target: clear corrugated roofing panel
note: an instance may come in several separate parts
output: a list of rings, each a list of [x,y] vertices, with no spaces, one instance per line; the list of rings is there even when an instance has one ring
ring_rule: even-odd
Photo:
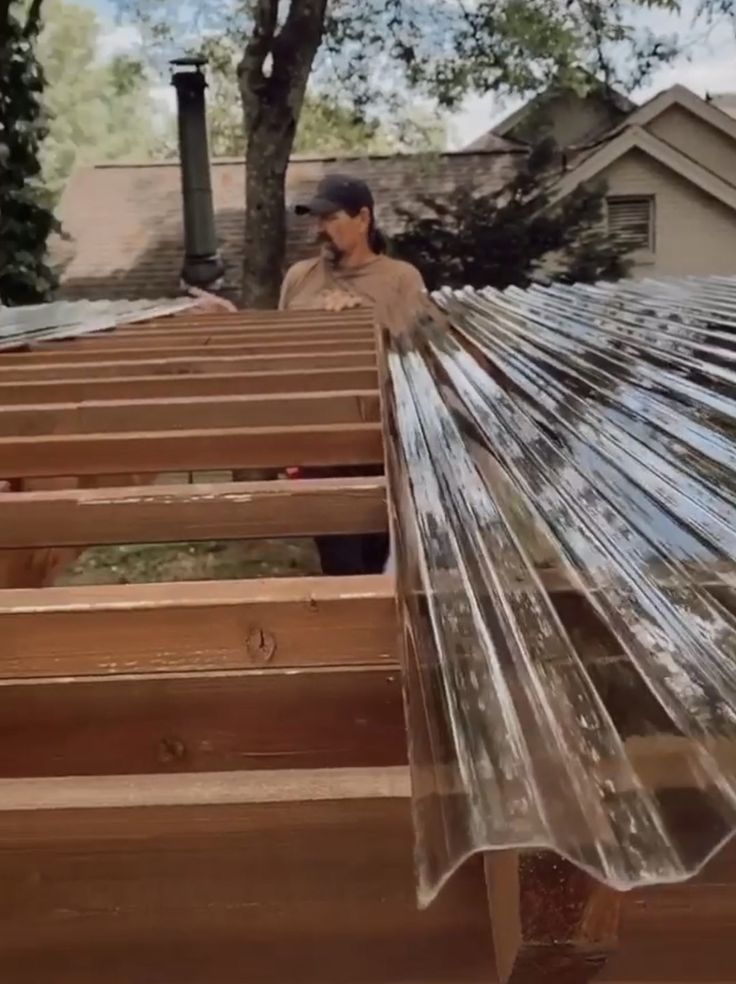
[[[617,889],[683,879],[696,872],[736,829],[736,280],[716,279],[625,283],[610,285],[446,292],[436,297],[456,331],[427,315],[411,339],[393,339],[388,353],[389,463],[398,518],[400,595],[407,642],[405,676],[421,902],[427,903],[458,864],[476,850],[529,847],[553,849]]]
[[[110,330],[117,325],[176,313],[190,308],[194,302],[189,298],[171,300],[60,301],[39,305],[20,307],[0,307],[0,350],[13,348],[44,341],[71,339],[89,333]]]

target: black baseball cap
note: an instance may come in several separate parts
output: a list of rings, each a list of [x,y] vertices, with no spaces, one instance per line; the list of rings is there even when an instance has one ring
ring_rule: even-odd
[[[356,214],[363,208],[368,208],[372,213],[374,208],[374,200],[369,186],[362,180],[344,175],[332,174],[326,176],[317,187],[315,195],[308,203],[295,205],[295,214],[304,215],[325,216],[341,210]]]

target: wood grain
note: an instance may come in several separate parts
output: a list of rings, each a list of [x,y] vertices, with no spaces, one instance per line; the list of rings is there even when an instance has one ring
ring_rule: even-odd
[[[153,360],[165,359],[174,357],[187,359],[204,357],[221,358],[269,357],[274,358],[330,354],[336,350],[340,352],[371,352],[371,342],[361,335],[355,340],[348,338],[309,339],[305,343],[298,338],[292,341],[272,340],[264,341],[214,340],[208,337],[189,339],[185,337],[177,341],[159,340],[140,342],[115,343],[113,336],[103,342],[84,346],[75,340],[64,344],[50,344],[34,347],[26,351],[5,354],[0,357],[0,367],[53,365],[63,363]]]
[[[38,365],[9,365],[10,359],[0,360],[0,383],[14,382],[29,383],[42,381],[95,380],[144,376],[158,376],[257,372],[302,371],[338,368],[371,368],[375,362],[375,352],[370,349],[363,351],[333,351],[326,354],[274,355],[235,357],[213,357],[207,356],[188,358],[171,357],[163,359],[126,359],[85,362],[68,361]]]
[[[286,347],[318,352],[327,348],[348,350],[358,348],[368,349],[375,347],[375,334],[372,328],[309,329],[281,331],[277,329],[229,329],[217,328],[206,330],[183,329],[179,331],[159,331],[153,329],[127,336],[118,332],[112,334],[87,336],[65,342],[44,343],[30,350],[43,352],[56,351],[124,351],[138,348],[147,351],[153,348],[165,347],[170,354],[175,354],[180,346],[247,346],[251,348],[259,348],[268,353]]]
[[[311,769],[398,766],[407,761],[399,667],[320,667],[286,673],[279,670],[30,680],[0,682],[0,716],[3,740],[0,744],[0,776],[10,778],[279,769]]]
[[[229,428],[222,429],[100,434],[44,435],[33,437],[0,437],[0,477],[19,478],[50,476],[75,476],[95,474],[152,473],[220,469],[379,464],[383,461],[381,426],[377,423],[299,426],[295,427]]]
[[[319,578],[57,588],[0,591],[0,678],[15,678],[214,670],[392,662],[396,661],[396,620],[392,579],[382,575],[345,578]]]
[[[0,406],[47,403],[78,403],[86,401],[158,399],[257,394],[277,394],[376,389],[377,375],[375,368],[336,368],[321,370],[234,373],[172,376],[137,376],[133,378],[92,380],[86,378],[77,380],[17,383],[0,383]]]
[[[0,530],[0,549],[8,548],[195,541],[215,539],[270,538],[337,533],[383,532],[387,529],[386,496],[384,480],[349,478],[230,483],[207,485],[153,486],[91,490],[70,489],[50,492],[4,494]]]
[[[240,311],[233,313],[222,312],[216,313],[185,312],[179,315],[126,324],[118,327],[115,333],[126,333],[147,332],[151,330],[178,330],[183,326],[206,330],[216,326],[231,328],[239,326],[250,329],[267,329],[276,331],[308,327],[336,330],[353,326],[372,327],[375,321],[371,310],[358,308],[336,313],[315,310],[267,311]]]
[[[0,878],[4,887],[0,902],[0,959],[6,984],[128,984],[139,981],[184,984],[404,984],[460,984],[492,981],[490,934],[479,865],[467,865],[428,912],[418,912],[415,903],[410,812],[406,798],[382,798],[146,809],[42,811],[0,815]]]
[[[82,403],[44,404],[0,408],[0,436],[35,436],[44,434],[103,433],[127,431],[146,431],[185,430],[236,427],[290,426],[312,424],[376,422],[379,418],[379,401],[377,391],[355,390],[349,392],[209,397],[148,400],[112,400]]]
[[[557,984],[589,984],[617,947],[621,895],[609,889],[563,859],[549,852],[519,854],[513,851],[487,853],[485,857],[486,880],[488,885],[498,979],[503,984],[537,984],[542,980]]]

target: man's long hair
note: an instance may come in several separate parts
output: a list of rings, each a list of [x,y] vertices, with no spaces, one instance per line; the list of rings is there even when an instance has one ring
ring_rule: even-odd
[[[386,237],[376,224],[374,215],[371,212],[371,220],[368,232],[368,242],[372,251],[377,254],[384,254],[387,252],[388,244]]]
[[[368,231],[368,243],[371,250],[377,254],[385,254],[388,249],[388,242],[386,237],[376,224],[374,212],[371,209],[370,219],[370,223]],[[358,215],[361,209],[346,209],[348,215],[354,217]]]

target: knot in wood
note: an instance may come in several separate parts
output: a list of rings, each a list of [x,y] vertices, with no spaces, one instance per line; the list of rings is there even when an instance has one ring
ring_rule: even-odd
[[[276,652],[277,645],[275,637],[270,633],[258,627],[254,627],[249,630],[246,640],[246,650],[251,660],[256,663],[262,664],[271,662]]]
[[[185,743],[180,738],[167,736],[161,739],[158,748],[158,758],[161,763],[165,764],[169,764],[181,761],[186,757],[187,751]]]

